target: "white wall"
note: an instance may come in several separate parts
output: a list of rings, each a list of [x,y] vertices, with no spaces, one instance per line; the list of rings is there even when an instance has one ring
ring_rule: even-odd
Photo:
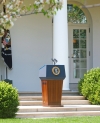
[[[89,8],[90,13],[91,13],[93,24],[93,67],[100,67],[100,17],[99,13],[100,11],[100,7],[92,7],[94,8]]]
[[[38,76],[40,67],[45,64],[52,64],[51,60],[52,56],[52,19],[50,18],[45,17],[41,14],[37,15],[25,16],[16,21],[14,26],[11,30],[12,46],[12,53],[13,69],[8,71],[8,79],[14,80],[13,81],[13,85],[17,88],[19,92],[36,92],[41,91],[41,84],[40,80]]]

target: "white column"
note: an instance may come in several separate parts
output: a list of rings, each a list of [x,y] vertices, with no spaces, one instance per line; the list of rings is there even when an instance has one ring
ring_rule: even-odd
[[[63,8],[57,12],[58,13],[54,16],[53,27],[53,58],[56,58],[58,60],[57,64],[61,65],[65,65],[66,77],[63,83],[63,90],[69,90],[69,66],[68,51],[68,30],[67,15],[67,0],[63,0]]]

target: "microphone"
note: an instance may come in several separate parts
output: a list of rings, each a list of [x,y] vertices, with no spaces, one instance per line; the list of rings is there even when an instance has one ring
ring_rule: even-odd
[[[52,58],[51,60],[52,60],[54,65],[58,62],[57,59],[53,58],[55,59]]]

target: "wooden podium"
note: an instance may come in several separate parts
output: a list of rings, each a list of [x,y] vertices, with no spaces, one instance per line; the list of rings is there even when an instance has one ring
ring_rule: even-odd
[[[65,70],[64,65],[44,65],[44,66],[40,68],[39,73],[39,78],[41,79],[42,93],[43,106],[52,106],[56,107],[57,105],[57,107],[62,106],[61,103],[62,91],[63,81],[65,77]]]

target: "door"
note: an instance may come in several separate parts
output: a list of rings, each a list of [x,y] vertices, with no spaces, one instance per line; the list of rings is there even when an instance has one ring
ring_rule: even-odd
[[[68,34],[69,38],[69,62],[70,78],[70,83],[78,83],[78,82],[83,76],[86,72],[88,69],[88,54],[89,56],[88,52],[89,54],[88,47],[88,43],[89,39],[88,36],[89,38],[88,34],[89,36],[88,32],[89,34],[88,29],[89,29],[88,27],[76,26],[78,27],[74,26],[69,26],[69,36]]]

